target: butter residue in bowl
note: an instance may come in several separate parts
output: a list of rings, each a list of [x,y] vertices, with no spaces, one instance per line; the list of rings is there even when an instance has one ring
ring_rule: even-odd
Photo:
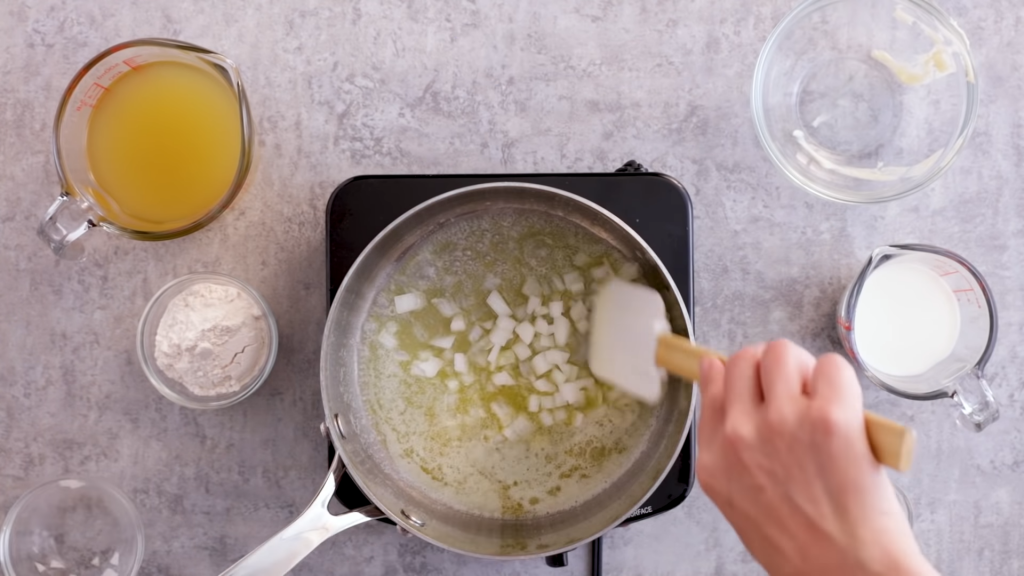
[[[910,26],[917,25],[934,44],[933,48],[927,53],[916,57],[912,61],[901,62],[886,51],[874,48],[870,53],[871,58],[886,66],[902,84],[910,86],[920,86],[957,71],[955,55],[960,54],[967,76],[967,81],[972,83],[975,81],[973,68],[968,58],[964,56],[955,39],[947,31],[939,32],[925,25],[903,10],[902,7],[898,7],[893,15],[896,19]]]
[[[881,163],[875,168],[858,167],[845,164],[841,156],[833,154],[809,141],[803,131],[795,130],[792,135],[805,153],[797,152],[797,159],[809,166],[812,160],[825,169],[852,178],[878,182],[893,181],[905,178],[915,178],[922,175],[932,168],[944,152],[945,148],[940,149],[924,160],[911,166],[885,166]]]

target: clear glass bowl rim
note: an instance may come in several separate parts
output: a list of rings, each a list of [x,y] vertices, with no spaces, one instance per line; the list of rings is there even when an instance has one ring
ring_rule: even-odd
[[[956,139],[926,176],[910,182],[903,190],[885,197],[863,198],[817,186],[804,177],[782,158],[782,154],[774,144],[766,126],[764,108],[762,104],[765,79],[768,62],[774,54],[774,49],[782,37],[808,14],[832,4],[852,0],[806,0],[788,13],[772,31],[761,50],[755,69],[751,99],[752,112],[758,138],[773,163],[793,182],[815,195],[831,200],[849,204],[867,204],[887,202],[908,196],[929,187],[948,170],[973,131],[977,118],[979,94],[977,72],[968,39],[953,19],[940,8],[928,0],[898,0],[922,10],[940,22],[960,46],[963,56],[973,72],[974,82],[966,82],[965,110]]]
[[[137,574],[141,566],[145,551],[145,543],[144,528],[138,511],[131,499],[117,486],[105,480],[90,476],[62,476],[38,484],[19,497],[8,512],[0,530],[0,567],[6,576],[18,576],[10,562],[10,556],[9,549],[11,532],[20,513],[25,506],[45,489],[64,481],[74,481],[96,486],[112,495],[123,506],[132,525],[136,539],[137,551],[129,573],[133,575]]]

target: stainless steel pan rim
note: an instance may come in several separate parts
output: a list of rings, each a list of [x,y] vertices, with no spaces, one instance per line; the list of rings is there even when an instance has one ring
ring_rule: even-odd
[[[623,233],[629,235],[634,242],[643,248],[652,264],[656,265],[674,301],[681,305],[686,332],[692,340],[693,329],[688,312],[682,304],[682,299],[677,287],[661,261],[641,237],[619,218],[604,208],[586,199],[553,187],[509,181],[474,185],[454,190],[421,203],[388,225],[367,247],[355,261],[338,289],[338,294],[358,288],[352,285],[353,271],[357,270],[364,259],[371,257],[375,245],[405,223],[410,216],[427,210],[432,206],[446,203],[453,197],[469,194],[483,190],[513,187],[540,190],[568,199],[598,213],[617,224]],[[422,527],[413,522],[401,509],[394,510],[382,503],[374,494],[374,487],[363,478],[357,469],[349,467],[348,472],[357,485],[378,508],[405,530],[437,546],[467,555],[484,558],[518,559],[540,557],[567,551],[600,536],[616,526],[652,494],[668,472],[671,464],[678,456],[686,437],[685,432],[679,439],[669,463],[634,507],[625,511],[612,523],[603,529],[585,538],[557,549],[530,554],[510,555],[481,554],[461,549],[423,533]],[[325,330],[321,359],[321,386],[327,424],[332,442],[344,462],[349,462],[346,439],[332,408],[325,379],[327,371],[328,330]],[[335,321],[335,316],[342,313],[338,306],[333,305],[326,326],[332,326]],[[688,430],[693,417],[696,401],[691,401],[684,428]]]

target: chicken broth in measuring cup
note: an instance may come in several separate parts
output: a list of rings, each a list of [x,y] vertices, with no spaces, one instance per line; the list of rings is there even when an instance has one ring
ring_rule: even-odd
[[[595,380],[587,368],[585,347],[591,296],[601,282],[614,276],[639,280],[639,266],[589,231],[560,217],[534,210],[504,209],[465,216],[447,224],[410,251],[373,304],[361,338],[360,383],[373,424],[382,438],[398,472],[417,484],[431,486],[433,496],[456,510],[498,518],[521,518],[550,514],[573,507],[604,489],[636,460],[652,429],[656,411]]]

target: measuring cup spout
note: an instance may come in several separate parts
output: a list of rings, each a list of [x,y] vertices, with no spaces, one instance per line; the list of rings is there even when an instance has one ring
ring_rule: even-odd
[[[86,254],[81,237],[96,225],[95,215],[87,203],[65,191],[59,197],[51,206],[45,215],[37,230],[38,236],[49,245],[54,254],[63,259],[72,260],[82,260]]]
[[[958,423],[966,429],[976,432],[980,432],[997,420],[999,416],[999,409],[992,392],[980,369],[975,369],[961,376],[956,382],[952,395],[953,400],[959,405],[961,411],[957,418]]]

